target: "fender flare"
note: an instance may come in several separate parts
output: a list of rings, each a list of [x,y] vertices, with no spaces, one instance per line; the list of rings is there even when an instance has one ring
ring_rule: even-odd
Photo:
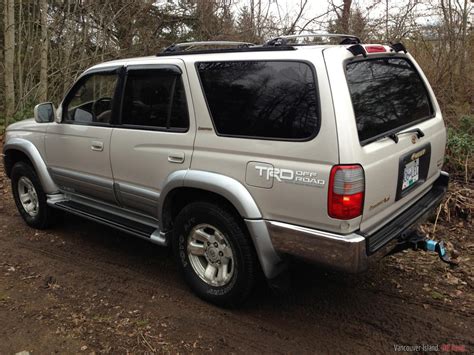
[[[164,183],[161,191],[159,200],[158,219],[162,222],[164,203],[169,193],[173,190],[180,187],[186,187],[199,189],[217,194],[228,200],[236,209],[244,219],[262,219],[262,215],[257,205],[248,190],[238,181],[230,177],[216,173],[197,170],[179,170],[170,174]]]
[[[43,189],[46,194],[51,194],[59,192],[57,185],[55,184],[48,171],[48,169],[41,155],[35,145],[31,142],[25,139],[19,138],[10,138],[3,148],[3,152],[6,156],[10,150],[15,150],[20,151],[26,155],[32,163],[35,170],[42,185]]]
[[[272,279],[282,272],[286,268],[286,264],[282,260],[275,250],[261,213],[255,201],[249,192],[242,183],[230,177],[215,173],[197,170],[180,170],[174,172],[169,175],[160,194],[158,216],[160,223],[161,224],[163,220],[163,210],[164,204],[169,193],[176,188],[183,187],[195,188],[215,193],[228,200],[236,209],[246,224],[255,248],[260,264],[267,279]],[[163,225],[159,225],[162,230]]]

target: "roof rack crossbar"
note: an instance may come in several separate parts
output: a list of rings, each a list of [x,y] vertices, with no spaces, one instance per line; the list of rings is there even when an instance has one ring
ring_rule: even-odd
[[[339,44],[359,44],[361,43],[360,39],[356,36],[347,34],[324,34],[318,33],[320,34],[309,34],[291,35],[287,35],[274,38],[266,42],[264,46],[281,46],[288,45],[289,40],[299,38],[316,37],[339,38],[343,39]]]
[[[231,47],[242,48],[246,48],[256,45],[248,42],[230,41],[196,41],[194,42],[185,42],[173,44],[170,46],[162,50],[162,53],[178,52],[185,51],[190,51],[192,48],[197,47],[220,46]]]

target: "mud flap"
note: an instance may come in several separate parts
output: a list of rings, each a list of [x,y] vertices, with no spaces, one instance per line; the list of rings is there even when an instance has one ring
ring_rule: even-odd
[[[438,242],[434,240],[428,239],[420,234],[416,231],[412,231],[409,233],[404,233],[400,238],[399,242],[386,256],[395,254],[404,250],[411,249],[415,251],[426,251],[433,252],[437,253],[440,259],[444,262],[452,266],[458,266],[458,261],[450,257],[446,249],[443,241]]]

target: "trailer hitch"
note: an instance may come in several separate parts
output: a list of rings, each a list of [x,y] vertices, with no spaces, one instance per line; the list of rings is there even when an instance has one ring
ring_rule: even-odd
[[[411,249],[415,251],[420,250],[427,251],[436,252],[441,260],[446,263],[453,266],[457,266],[458,262],[455,258],[451,258],[445,246],[443,240],[438,242],[434,240],[428,239],[420,234],[416,231],[412,231],[409,233],[404,233],[400,238],[398,243],[386,256],[394,254],[402,251],[407,249]]]

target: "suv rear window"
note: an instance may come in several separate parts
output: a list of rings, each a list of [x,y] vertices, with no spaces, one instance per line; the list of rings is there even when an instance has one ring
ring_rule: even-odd
[[[433,111],[426,88],[418,73],[411,63],[404,58],[377,58],[348,63],[346,68],[347,78],[356,120],[360,143],[367,143],[374,140],[383,135],[397,130],[433,116]]]
[[[307,63],[292,61],[228,61],[224,62],[198,62],[197,67],[204,91],[215,127],[218,134],[231,136],[274,139],[300,140],[307,139],[315,135],[319,126],[318,107],[318,102],[315,79],[311,68]]]

